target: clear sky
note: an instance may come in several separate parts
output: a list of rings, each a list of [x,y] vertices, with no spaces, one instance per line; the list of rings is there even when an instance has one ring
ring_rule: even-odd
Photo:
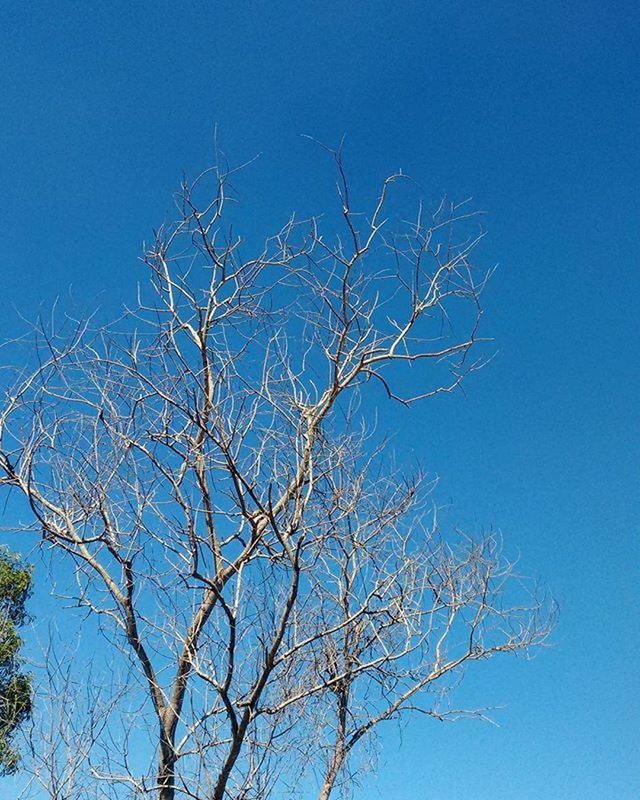
[[[330,179],[329,165],[300,133],[332,143],[347,133],[346,160],[362,197],[368,198],[383,175],[402,166],[430,195],[473,196],[490,233],[479,255],[488,264],[501,264],[488,291],[484,333],[496,337],[497,358],[467,384],[466,393],[392,418],[398,448],[441,476],[438,500],[453,503],[448,517],[473,529],[501,528],[510,553],[520,553],[522,570],[549,582],[562,607],[554,648],[532,661],[486,665],[465,685],[465,696],[505,707],[496,715],[500,728],[471,722],[448,725],[420,720],[404,729],[401,747],[393,729],[385,735],[379,778],[356,792],[356,800],[513,800],[631,800],[640,796],[639,757],[638,488],[638,335],[640,184],[640,9],[636,2],[452,2],[356,0],[240,2],[70,2],[41,1],[0,6],[0,199],[1,337],[12,335],[17,317],[72,291],[81,306],[115,306],[129,297],[142,271],[137,258],[152,227],[164,219],[183,171],[192,175],[211,162],[214,124],[224,149],[234,162],[264,154],[240,182],[240,195],[265,224],[282,222],[292,209],[317,210]]]

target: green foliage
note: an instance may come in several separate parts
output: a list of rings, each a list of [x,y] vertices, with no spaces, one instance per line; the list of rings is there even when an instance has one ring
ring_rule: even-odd
[[[10,774],[16,771],[19,761],[19,755],[12,744],[12,737],[20,725],[31,714],[32,694],[30,677],[21,671],[21,664],[18,653],[22,643],[16,627],[24,624],[26,617],[25,605],[31,590],[32,578],[30,569],[23,566],[19,560],[5,549],[0,549],[0,776]]]

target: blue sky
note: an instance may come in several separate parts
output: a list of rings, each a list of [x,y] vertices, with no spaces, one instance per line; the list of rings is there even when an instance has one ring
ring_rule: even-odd
[[[459,395],[392,418],[398,449],[441,476],[437,499],[452,504],[447,517],[475,530],[501,528],[510,553],[520,553],[523,570],[550,583],[562,607],[554,648],[532,661],[485,665],[465,686],[465,695],[506,707],[496,715],[500,728],[468,722],[449,726],[420,720],[404,729],[401,746],[394,730],[385,735],[379,779],[356,792],[356,798],[385,797],[401,800],[630,799],[640,795],[638,760],[638,512],[638,413],[637,299],[639,295],[640,10],[633,2],[336,2],[47,2],[23,5],[4,3],[0,9],[0,195],[1,337],[10,336],[21,313],[72,295],[81,306],[114,308],[129,297],[141,273],[141,242],[166,215],[182,173],[194,174],[211,162],[214,124],[224,150],[234,162],[263,154],[238,185],[249,214],[265,226],[281,223],[293,208],[316,212],[327,196],[332,174],[325,159],[300,133],[332,143],[347,135],[346,163],[362,197],[369,198],[383,176],[401,166],[433,197],[445,192],[487,212],[481,259],[500,265],[486,298],[485,333],[496,338],[497,357]]]

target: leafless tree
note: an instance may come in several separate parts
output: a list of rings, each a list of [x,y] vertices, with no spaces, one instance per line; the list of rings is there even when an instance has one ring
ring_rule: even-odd
[[[73,565],[76,603],[92,614],[122,660],[122,681],[110,711],[117,721],[91,727],[92,754],[82,752],[85,773],[97,796],[249,800],[284,792],[298,782],[324,800],[350,781],[350,756],[382,723],[416,710],[442,719],[481,711],[451,707],[449,693],[465,666],[500,653],[527,653],[546,640],[551,625],[547,601],[518,580],[493,535],[476,539],[440,532],[426,506],[429,484],[419,475],[410,479],[400,475],[370,420],[394,403],[406,406],[455,389],[483,360],[475,356],[486,274],[470,262],[480,235],[476,217],[464,207],[443,203],[430,214],[421,207],[408,223],[394,195],[406,179],[399,173],[387,178],[368,212],[356,207],[339,152],[334,152],[341,234],[324,234],[325,218],[292,218],[259,248],[236,233],[239,210],[232,204],[234,169],[209,169],[179,193],[179,222],[159,229],[143,257],[150,277],[133,308],[113,324],[102,326],[91,319],[37,325],[21,372],[8,386],[0,420],[0,481],[24,498],[43,549]]]
[[[92,767],[112,714],[122,701],[126,686],[118,685],[113,672],[97,669],[91,655],[92,648],[82,648],[81,635],[62,635],[51,626],[46,640],[42,644],[42,658],[35,666],[39,680],[35,688],[36,697],[35,710],[24,733],[25,742],[22,774],[26,777],[17,799],[46,796],[54,800],[88,800],[101,797],[100,786]]]

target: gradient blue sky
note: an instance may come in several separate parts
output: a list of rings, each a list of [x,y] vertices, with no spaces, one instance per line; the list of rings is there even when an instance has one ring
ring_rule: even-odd
[[[0,6],[0,258],[3,303],[0,307],[0,337],[12,335],[18,310],[27,315],[72,291],[81,306],[115,306],[129,297],[142,271],[137,261],[142,239],[165,217],[183,171],[193,174],[211,162],[214,123],[225,151],[236,161],[264,154],[238,185],[249,213],[266,225],[281,222],[292,209],[317,210],[332,180],[328,164],[300,133],[334,143],[347,133],[347,162],[362,197],[368,197],[384,174],[402,166],[432,195],[471,196],[487,214],[482,260],[501,263],[488,294],[485,333],[496,337],[498,356],[467,385],[467,393],[392,419],[398,449],[442,476],[437,499],[452,504],[448,519],[474,529],[500,527],[510,553],[521,553],[522,570],[548,581],[562,605],[555,647],[533,661],[485,665],[464,687],[465,698],[506,707],[496,715],[500,728],[469,722],[448,726],[419,719],[404,730],[400,750],[394,729],[385,734],[380,776],[355,793],[357,800],[379,797],[397,800],[602,800],[640,797],[638,672],[638,456],[638,337],[640,182],[640,10],[636,2],[336,2],[49,2]]]

